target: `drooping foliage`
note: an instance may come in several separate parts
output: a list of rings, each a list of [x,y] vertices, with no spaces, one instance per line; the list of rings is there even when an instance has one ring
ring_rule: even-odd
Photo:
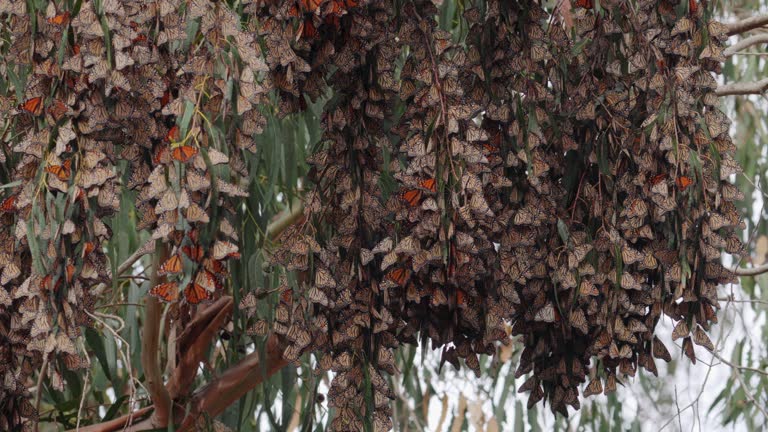
[[[5,136],[1,224],[0,371],[3,375],[0,429],[34,424],[36,414],[26,390],[35,370],[43,368],[54,388],[63,388],[67,371],[88,365],[80,330],[98,318],[93,308],[110,288],[118,270],[104,246],[121,214],[134,211],[138,230],[147,230],[166,252],[156,271],[163,279],[149,293],[170,303],[168,316],[180,332],[198,306],[228,292],[228,260],[238,258],[239,229],[228,220],[242,210],[248,157],[270,117],[298,113],[325,96],[321,139],[310,160],[304,219],[285,232],[271,262],[299,275],[300,285],[283,284],[273,321],[254,315],[253,334],[278,334],[289,362],[314,352],[318,369],[335,371],[329,395],[334,430],[389,429],[393,394],[384,377],[397,374],[394,350],[406,343],[442,350],[442,361],[480,373],[479,355],[496,353],[497,345],[519,335],[525,347],[515,376],[531,376],[519,390],[529,392],[529,408],[543,399],[558,413],[579,407],[579,396],[612,391],[641,367],[656,374],[655,358],[669,361],[671,354],[654,333],[664,314],[676,322],[673,337],[694,362],[693,343],[713,349],[706,332],[717,319],[717,285],[731,279],[720,263],[721,250],[736,254],[742,247],[733,230],[742,222],[732,202],[742,198],[727,179],[738,171],[725,117],[714,94],[726,29],[712,20],[704,3],[648,0],[574,1],[573,26],[533,1],[465,1],[458,33],[440,28],[433,1],[321,0],[239,2],[236,11],[224,2],[162,0],[158,2],[103,1],[5,2],[1,4],[3,123],[17,133]],[[253,315],[258,297],[253,292],[242,300],[241,308]],[[120,198],[132,194],[135,208]]]

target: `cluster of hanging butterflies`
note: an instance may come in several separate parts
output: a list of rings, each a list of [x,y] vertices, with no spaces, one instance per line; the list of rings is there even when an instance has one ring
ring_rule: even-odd
[[[150,288],[151,293],[167,301],[184,298],[170,309],[173,324],[183,325],[190,315],[191,306],[213,299],[222,294],[228,274],[227,261],[238,258],[238,234],[229,220],[236,210],[235,202],[248,195],[237,179],[248,177],[242,150],[255,150],[252,136],[261,132],[267,120],[259,109],[269,103],[272,76],[256,33],[256,22],[241,24],[239,16],[227,6],[204,0],[189,2],[166,0],[150,4],[119,0],[79,2],[73,11],[70,4],[52,1],[32,4],[16,0],[0,4],[0,27],[8,37],[2,40],[4,81],[15,85],[0,95],[0,114],[4,124],[13,124],[14,130],[2,138],[14,154],[6,160],[5,151],[0,156],[16,186],[0,190],[0,358],[0,404],[4,407],[0,422],[2,431],[31,426],[37,419],[27,391],[29,379],[46,363],[45,373],[54,389],[64,389],[63,370],[89,366],[80,348],[81,326],[91,324],[92,309],[114,277],[103,247],[113,234],[107,218],[117,214],[135,217],[136,228],[167,244],[168,260],[162,263],[163,284]],[[216,72],[226,54],[238,67],[236,88],[242,93],[235,103],[227,98],[228,81]],[[234,140],[224,140],[210,128],[226,121],[238,124]],[[28,67],[29,74],[9,80],[6,72]],[[192,20],[199,24],[197,36],[188,33]],[[231,48],[218,45],[224,38],[232,38]],[[189,36],[195,42],[188,50],[183,45]]]
[[[23,88],[0,95],[0,113],[21,132],[4,136],[13,152],[13,179],[22,183],[0,192],[0,376],[1,430],[35,422],[25,385],[49,355],[48,374],[54,388],[63,388],[62,369],[88,366],[76,347],[81,325],[86,325],[100,288],[113,278],[102,246],[112,235],[103,219],[120,211],[124,189],[135,191],[136,228],[167,244],[168,255],[158,266],[161,282],[148,293],[170,303],[172,322],[183,325],[194,305],[217,298],[226,289],[227,261],[239,258],[237,231],[228,220],[246,193],[237,180],[248,175],[241,151],[255,151],[253,136],[265,129],[265,106],[280,116],[301,110],[330,88],[335,96],[323,116],[322,146],[311,158],[305,220],[285,233],[272,261],[300,274],[301,287],[283,285],[273,322],[256,319],[249,333],[262,335],[271,330],[285,342],[285,358],[293,362],[307,351],[318,355],[318,372],[335,371],[328,402],[335,408],[334,430],[360,430],[367,416],[378,431],[391,428],[391,391],[384,376],[397,373],[393,351],[402,344],[428,343],[442,351],[442,361],[480,371],[480,355],[491,354],[514,335],[524,347],[515,376],[528,378],[518,391],[530,392],[529,407],[546,398],[555,412],[580,407],[579,396],[613,391],[640,366],[655,374],[655,359],[672,359],[654,328],[663,315],[676,321],[672,339],[681,339],[684,353],[695,362],[694,345],[715,349],[706,332],[717,319],[716,285],[731,280],[719,261],[721,251],[740,253],[742,246],[734,231],[742,224],[734,202],[744,198],[727,180],[739,171],[727,122],[714,94],[727,30],[720,23],[704,21],[704,8],[695,0],[676,8],[670,1],[600,1],[574,0],[574,28],[567,29],[532,0],[468,2],[460,17],[465,35],[439,30],[432,0],[408,1],[399,11],[387,0],[242,1],[241,15],[221,2],[166,0],[148,4],[120,0],[84,1],[76,12],[50,1],[46,9],[29,11],[25,1],[0,2],[6,59],[31,67]],[[253,316],[258,301],[251,292],[240,306]],[[225,122],[236,130],[225,138],[210,127]]]
[[[718,110],[714,77],[722,60],[723,25],[707,21],[695,0],[684,11],[665,2],[640,1],[637,12],[628,1],[601,2],[601,13],[591,1],[574,2],[574,36],[543,9],[529,2],[486,2],[486,9],[465,8],[466,35],[461,41],[437,28],[432,2],[409,2],[394,25],[376,27],[368,17],[389,14],[385,2],[373,2],[348,11],[333,39],[333,50],[311,53],[337,66],[332,73],[312,61],[309,77],[322,70],[329,85],[344,96],[324,117],[324,146],[309,159],[314,189],[307,194],[305,223],[286,232],[273,261],[307,276],[304,291],[311,307],[304,310],[302,300],[281,307],[273,328],[288,341],[286,357],[293,361],[300,352],[316,352],[321,366],[344,372],[331,386],[331,403],[340,408],[339,430],[355,429],[345,408],[358,401],[364,362],[378,372],[397,372],[386,360],[392,347],[428,341],[442,352],[442,361],[480,371],[479,354],[493,354],[498,344],[518,335],[524,347],[515,376],[528,378],[518,391],[530,392],[529,407],[546,398],[553,410],[567,415],[569,407],[580,408],[579,396],[613,391],[640,366],[656,374],[655,358],[670,361],[671,355],[654,328],[664,315],[677,323],[671,339],[682,339],[683,352],[695,362],[694,344],[714,350],[706,332],[717,319],[717,285],[732,278],[719,262],[721,252],[740,253],[743,246],[734,232],[742,224],[734,202],[743,198],[727,179],[738,172],[726,117]],[[403,112],[386,132],[381,127],[397,103],[403,103]],[[383,171],[394,180],[395,189],[383,195],[379,186]],[[641,30],[645,38],[630,44],[615,35]],[[408,51],[401,68],[393,71],[393,54]],[[320,2],[301,12],[321,10],[328,2]],[[322,35],[309,46],[323,51]],[[574,44],[588,38],[583,50],[573,51]],[[377,387],[382,405],[388,392]],[[346,56],[350,43],[359,51]],[[259,321],[262,333],[269,324]]]

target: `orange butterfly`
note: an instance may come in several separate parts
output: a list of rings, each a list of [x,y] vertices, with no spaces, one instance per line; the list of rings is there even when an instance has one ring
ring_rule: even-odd
[[[81,257],[83,258],[89,255],[96,249],[95,243],[88,241],[84,243],[82,252]]]
[[[15,205],[17,200],[18,195],[12,195],[5,199],[0,204],[0,212],[5,213],[14,213],[17,209]]]
[[[301,39],[316,39],[319,34],[317,29],[314,25],[313,21],[311,17],[309,17],[302,22],[300,26],[299,33]]]
[[[394,269],[387,273],[386,278],[387,279],[395,283],[400,286],[404,286],[406,283],[410,275],[410,271],[404,268],[397,268],[399,269]]]
[[[171,92],[168,90],[166,90],[163,94],[162,98],[161,99],[161,108],[163,108],[170,102],[171,98]]]
[[[689,0],[689,12],[692,16],[696,14],[698,10],[698,2],[697,4],[696,0]]]
[[[169,282],[160,284],[154,287],[149,290],[149,295],[157,297],[162,300],[166,302],[175,302],[178,298],[179,294],[177,282]]]
[[[457,306],[461,308],[465,308],[468,304],[468,301],[466,293],[463,290],[459,289],[456,292],[456,302]]]
[[[190,304],[196,305],[202,302],[207,301],[211,299],[211,295],[205,288],[198,284],[194,283],[189,283],[184,290],[184,296],[187,302]]]
[[[179,125],[174,125],[168,132],[166,136],[166,140],[170,142],[178,142],[180,137],[180,130],[178,126]]]
[[[210,258],[208,258],[203,261],[203,265],[205,269],[215,274],[221,274],[225,273],[226,269],[225,265],[221,261]]]
[[[155,165],[157,165],[168,161],[168,155],[169,151],[168,147],[164,145],[159,145],[153,157],[153,161]]]
[[[419,205],[422,197],[422,191],[418,189],[408,189],[400,193],[400,198],[404,201],[411,207],[415,207]]]
[[[419,182],[419,186],[433,193],[437,191],[436,181],[433,177],[428,179],[422,180]]]
[[[694,181],[692,178],[685,176],[681,176],[676,179],[676,182],[678,187],[681,191],[685,191],[688,187],[694,183]]]
[[[182,251],[193,261],[197,262],[201,262],[203,258],[204,254],[203,248],[199,245],[190,245],[182,247]]]
[[[655,176],[650,179],[650,184],[653,186],[657,185],[659,183],[666,178],[666,174],[664,174],[662,173]]]
[[[71,14],[67,11],[60,14],[59,14],[47,19],[48,22],[52,24],[59,25],[64,25],[68,23],[69,21],[70,15]]]
[[[69,110],[67,105],[63,102],[59,100],[54,100],[51,106],[49,106],[48,111],[56,120],[60,120]]]
[[[319,8],[323,0],[300,0],[301,5],[303,10],[309,12],[313,12]]]
[[[69,263],[66,267],[66,274],[67,284],[71,284],[74,277],[75,269],[76,269],[74,265],[70,264]]]
[[[182,272],[183,266],[182,259],[180,254],[176,253],[163,263],[158,270],[158,275],[161,276],[169,274],[177,274]]]
[[[198,151],[197,147],[193,146],[186,145],[182,145],[173,149],[171,154],[172,158],[182,163],[186,163],[192,159],[193,157],[197,155]]]
[[[223,288],[222,287],[219,282],[215,275],[211,272],[202,268],[197,274],[195,278],[195,283],[200,285],[207,290],[211,291]]]
[[[71,160],[67,160],[61,165],[50,165],[45,167],[45,171],[49,173],[54,174],[58,179],[62,181],[68,181],[71,175]]]
[[[45,291],[49,290],[53,279],[53,275],[49,274],[42,278],[39,286],[41,290]]]
[[[43,97],[34,97],[36,98],[29,99],[22,104],[18,105],[18,109],[32,114],[36,116],[42,114],[43,104]]]
[[[293,301],[293,290],[289,288],[280,293],[280,302],[288,305],[292,305]]]

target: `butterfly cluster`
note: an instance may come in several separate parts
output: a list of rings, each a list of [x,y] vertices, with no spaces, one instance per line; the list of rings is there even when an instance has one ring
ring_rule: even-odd
[[[283,283],[272,322],[253,316],[252,334],[275,333],[285,346],[284,357],[292,362],[308,351],[316,354],[318,372],[334,371],[329,397],[335,431],[362,430],[365,417],[380,431],[392,428],[388,375],[396,375],[395,352],[403,344],[426,344],[441,351],[442,361],[480,373],[480,356],[494,354],[502,342],[523,344],[515,376],[527,378],[518,391],[530,392],[529,406],[546,399],[554,412],[580,407],[579,396],[612,391],[641,367],[656,374],[655,359],[671,360],[655,329],[664,316],[675,321],[673,339],[682,339],[683,352],[695,362],[694,344],[714,350],[706,332],[717,319],[717,285],[732,278],[720,263],[721,252],[740,253],[742,246],[735,232],[742,222],[733,202],[744,198],[728,179],[739,172],[728,124],[714,93],[727,31],[696,1],[607,0],[574,2],[572,29],[533,0],[467,2],[456,16],[461,32],[450,32],[438,26],[438,1],[339,0],[241,1],[237,13],[222,2],[198,0],[48,2],[45,8],[21,0],[0,2],[2,72],[12,84],[0,98],[0,116],[19,133],[5,134],[0,160],[18,183],[0,191],[0,269],[0,430],[32,426],[36,413],[26,394],[32,374],[44,364],[53,388],[63,388],[62,370],[88,366],[79,337],[81,325],[91,325],[93,306],[114,277],[103,247],[111,238],[110,216],[133,211],[137,229],[166,246],[156,274],[163,279],[148,294],[170,303],[170,321],[182,327],[198,304],[212,300],[227,290],[228,261],[239,259],[238,234],[230,219],[247,193],[239,181],[248,175],[244,153],[256,151],[253,136],[264,131],[268,114],[280,117],[305,110],[308,102],[330,94],[323,113],[321,143],[310,159],[304,219],[283,234],[271,262],[298,273],[299,287]],[[250,292],[240,306],[254,316],[257,300]]]
[[[337,69],[318,68],[338,98],[328,110],[324,123],[324,146],[310,158],[314,188],[306,195],[306,221],[285,233],[273,261],[308,275],[301,299],[282,308],[273,327],[287,342],[286,358],[293,361],[301,352],[315,352],[319,367],[336,371],[329,402],[340,410],[334,424],[337,430],[358,430],[361,419],[346,412],[348,406],[361,406],[366,379],[373,385],[375,427],[388,429],[386,397],[391,393],[378,377],[396,372],[391,351],[403,344],[427,343],[442,351],[442,361],[480,373],[479,354],[494,354],[499,343],[521,342],[524,347],[515,375],[526,378],[519,392],[529,392],[529,407],[546,398],[552,410],[565,414],[581,405],[579,396],[612,391],[641,367],[656,375],[655,359],[670,361],[671,353],[656,334],[657,323],[666,316],[676,324],[672,339],[682,339],[683,352],[695,363],[694,343],[711,350],[715,348],[705,332],[717,321],[717,285],[731,281],[731,275],[720,263],[720,252],[740,253],[743,248],[735,232],[742,223],[733,202],[744,197],[727,179],[738,172],[726,116],[718,109],[713,74],[720,72],[725,27],[709,18],[697,3],[603,1],[599,12],[592,2],[576,2],[572,30],[533,2],[485,2],[484,7],[467,6],[460,18],[468,32],[461,37],[438,28],[433,2],[408,2],[393,16],[388,2],[362,2],[341,17],[329,60]],[[357,55],[344,55],[351,44]]]
[[[12,84],[0,98],[2,122],[14,128],[2,137],[4,149],[0,157],[12,186],[0,191],[0,407],[0,430],[33,428],[37,415],[27,393],[33,374],[44,366],[42,373],[58,391],[65,387],[64,371],[90,366],[81,341],[81,327],[94,324],[94,309],[116,277],[104,249],[112,237],[112,223],[136,223],[136,229],[163,244],[168,256],[158,264],[161,282],[148,293],[170,303],[170,323],[183,327],[197,305],[222,295],[228,275],[228,260],[239,258],[238,234],[230,221],[237,202],[248,195],[239,180],[248,176],[244,152],[255,151],[253,135],[261,132],[267,121],[261,109],[268,105],[273,78],[254,22],[241,24],[239,15],[226,6],[204,0],[188,2],[171,0],[150,3],[115,0],[85,2],[9,2],[0,3],[0,20],[3,82]],[[227,87],[234,82],[237,94]],[[152,252],[151,241],[143,252]],[[187,32],[194,22],[196,31]]]

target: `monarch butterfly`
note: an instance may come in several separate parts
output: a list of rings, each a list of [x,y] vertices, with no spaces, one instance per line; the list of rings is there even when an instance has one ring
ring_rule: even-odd
[[[59,14],[47,19],[48,23],[54,24],[57,25],[64,25],[68,23],[69,21],[70,15],[71,14],[67,11],[60,14]]]
[[[237,245],[227,241],[221,241],[217,240],[213,246],[213,256],[215,259],[222,260],[226,258],[232,258],[239,259],[240,255]]]
[[[158,275],[161,276],[169,274],[177,274],[182,272],[183,267],[182,262],[181,255],[177,253],[171,257],[162,264],[158,270]]]
[[[689,12],[691,16],[695,15],[698,11],[698,2],[697,4],[696,0],[689,0]]]
[[[157,165],[169,162],[170,158],[169,157],[169,151],[168,147],[164,145],[159,145],[153,156],[153,164]]]
[[[676,179],[676,182],[678,187],[681,191],[685,191],[690,185],[694,183],[694,180],[689,177],[685,176],[681,176]]]
[[[182,247],[182,251],[193,261],[197,262],[201,262],[203,258],[204,254],[203,248],[199,245],[188,245]]]
[[[70,179],[71,173],[71,160],[66,160],[63,164],[59,165],[52,165],[46,166],[45,171],[54,175],[61,181],[66,181]]]
[[[170,90],[165,90],[161,98],[161,108],[164,108],[170,101],[172,96]]]
[[[291,289],[287,289],[280,293],[280,302],[288,305],[292,305],[293,301],[293,290]]]
[[[174,125],[168,132],[166,136],[166,140],[170,142],[178,142],[180,137],[180,131],[178,125]]]
[[[419,182],[419,186],[433,193],[437,191],[436,179],[432,178],[428,178],[430,179],[426,179]]]
[[[195,283],[201,286],[209,291],[213,291],[219,288],[219,283],[215,275],[211,272],[202,268],[197,274],[195,278]]]
[[[169,282],[167,283],[163,283],[155,286],[149,290],[149,295],[156,297],[166,302],[175,302],[178,298],[179,294],[177,282]]]
[[[18,195],[12,195],[5,199],[0,204],[0,212],[5,213],[11,213],[16,211],[17,209],[15,205],[18,197]]]
[[[697,326],[693,333],[693,341],[698,345],[703,347],[712,352],[716,349],[711,340],[704,330],[701,327]]]
[[[65,269],[66,271],[66,279],[68,284],[71,284],[74,278],[74,274],[76,269],[74,265],[72,264],[68,264]]]
[[[418,189],[409,189],[404,191],[400,193],[400,198],[407,203],[410,207],[414,207],[418,206],[421,200],[422,196],[422,191]]]
[[[393,269],[393,270],[389,271],[385,277],[389,280],[395,283],[400,286],[404,286],[406,283],[410,275],[410,271],[404,268]]]
[[[300,39],[316,39],[319,33],[313,22],[312,18],[310,16],[300,24],[300,28],[298,32]]]
[[[21,103],[18,107],[19,110],[28,112],[36,116],[42,114],[43,104],[43,97],[34,97],[36,98],[29,99],[22,104]]]
[[[313,12],[319,8],[323,0],[299,0],[301,1],[301,5],[303,10],[309,12]]]
[[[456,292],[456,303],[459,308],[466,308],[468,304],[468,299],[467,295],[464,290],[458,289]]]
[[[85,257],[89,255],[94,251],[96,247],[94,242],[92,242],[88,241],[84,243],[81,257]]]
[[[198,304],[204,301],[207,301],[211,299],[211,295],[205,288],[198,284],[194,283],[189,283],[184,290],[184,296],[187,302],[194,305]]]
[[[193,157],[197,155],[198,151],[197,147],[187,145],[183,145],[177,147],[173,149],[171,154],[172,158],[182,163],[186,163],[192,159]]]
[[[222,274],[227,270],[223,262],[212,258],[208,258],[203,261],[203,265],[205,269],[215,274]]]

